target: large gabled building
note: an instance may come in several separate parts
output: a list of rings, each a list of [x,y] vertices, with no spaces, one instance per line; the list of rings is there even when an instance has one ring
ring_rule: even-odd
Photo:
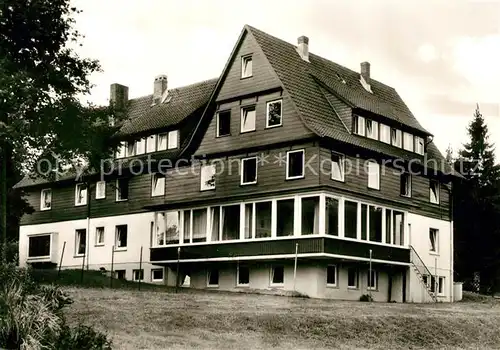
[[[82,202],[84,188],[70,177],[55,183],[21,182],[36,212],[23,218],[20,233],[20,255],[22,264],[49,261],[59,264],[64,243],[67,249],[62,259],[63,268],[85,264],[94,269],[113,269],[117,276],[173,285],[189,278],[191,288],[271,290],[281,292],[295,291],[311,297],[357,299],[365,293],[380,301],[451,301],[453,290],[453,241],[450,202],[453,173],[432,141],[432,135],[422,127],[394,89],[370,77],[370,63],[362,62],[360,72],[355,72],[309,52],[309,38],[300,37],[296,46],[245,25],[219,79],[172,90],[166,89],[166,77],[157,78],[153,95],[128,101],[128,88],[118,85],[112,85],[111,101],[128,107],[129,118],[121,128],[124,144],[117,157],[125,170],[97,179],[91,203]],[[149,170],[130,166],[149,156],[157,160]],[[159,167],[160,160],[169,160],[172,166]],[[141,249],[144,259],[139,270]]]

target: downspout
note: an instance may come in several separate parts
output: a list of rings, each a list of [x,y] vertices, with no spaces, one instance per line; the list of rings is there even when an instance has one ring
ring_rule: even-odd
[[[450,267],[450,301],[453,302],[454,300],[454,231],[453,208],[453,181],[451,181],[450,184],[449,196],[450,196],[449,204],[450,208],[450,250],[451,254],[450,261],[451,266]]]

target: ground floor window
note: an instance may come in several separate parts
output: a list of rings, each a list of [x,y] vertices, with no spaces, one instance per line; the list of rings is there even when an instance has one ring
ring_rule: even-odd
[[[155,282],[158,281],[163,281],[164,279],[164,269],[162,268],[151,269],[151,280]]]
[[[75,255],[79,256],[84,255],[85,255],[86,249],[86,229],[79,229],[75,231]]]
[[[43,235],[32,236],[28,237],[28,258],[35,258],[50,257],[51,243],[51,234]]]
[[[438,295],[444,295],[445,293],[444,285],[445,283],[445,277],[439,277],[438,280]]]
[[[238,286],[248,286],[249,284],[249,278],[250,276],[249,271],[249,267],[245,265],[238,265],[237,268],[237,282]]]
[[[115,270],[115,272],[114,273],[116,278],[119,279],[123,280],[126,279],[126,270]]]
[[[349,268],[348,269],[348,288],[355,289],[357,289],[359,284],[358,277],[358,270],[355,268],[351,267]]]
[[[136,269],[138,270],[133,270],[133,281],[143,281],[144,279],[144,270],[142,269]]]
[[[371,269],[373,270],[369,270],[367,275],[368,277],[367,285],[369,290],[377,290],[378,288],[378,271]]]
[[[327,268],[327,286],[330,287],[336,287],[337,285],[337,269],[336,265],[328,265]]]
[[[213,269],[209,269],[207,273],[207,286],[210,287],[218,287],[219,283],[219,270],[215,268],[211,268]]]
[[[126,249],[127,245],[128,233],[128,226],[126,225],[118,225],[116,226],[115,247],[117,249]]]
[[[280,265],[276,265],[271,268],[271,285],[274,286],[282,286],[284,283],[284,266]]]

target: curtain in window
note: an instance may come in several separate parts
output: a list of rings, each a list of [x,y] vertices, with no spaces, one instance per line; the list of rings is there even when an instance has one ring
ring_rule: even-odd
[[[256,218],[256,238],[271,237],[271,213],[272,207],[271,202],[261,202],[255,204]]]
[[[180,216],[180,212],[176,211],[171,211],[166,213],[165,218],[165,227],[166,243],[169,244],[174,244],[179,242],[179,232]]]
[[[160,246],[165,244],[165,233],[166,229],[165,222],[165,213],[161,212],[157,212],[159,213],[156,213],[156,220],[155,218],[156,224],[156,245]]]
[[[191,216],[191,212],[190,210],[186,210],[185,212],[184,210],[184,242],[186,243],[190,242],[191,230],[191,224],[190,220]]]
[[[211,212],[211,240],[214,241],[219,241],[219,237],[220,237],[219,233],[220,227],[220,208],[221,207],[217,206],[216,207],[212,207],[210,208]]]
[[[338,200],[333,198],[326,198],[326,203],[325,201],[326,207],[325,211],[326,213],[326,222],[325,226],[326,234],[333,235],[338,235]]]
[[[239,239],[240,217],[240,205],[232,205],[228,206],[222,207],[222,216],[221,220],[222,224],[222,240],[232,240]]]
[[[198,209],[192,211],[193,219],[193,242],[201,242],[206,241],[207,233],[207,209]]]
[[[252,238],[253,224],[253,205],[254,204],[250,203],[249,204],[245,204],[245,219],[244,238],[248,239]]]

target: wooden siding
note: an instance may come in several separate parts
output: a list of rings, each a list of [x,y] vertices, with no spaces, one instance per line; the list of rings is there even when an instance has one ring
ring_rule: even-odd
[[[353,122],[352,113],[352,108],[344,102],[330,92],[323,89],[325,96],[327,100],[334,110],[349,132],[353,131],[352,130],[352,120]]]

